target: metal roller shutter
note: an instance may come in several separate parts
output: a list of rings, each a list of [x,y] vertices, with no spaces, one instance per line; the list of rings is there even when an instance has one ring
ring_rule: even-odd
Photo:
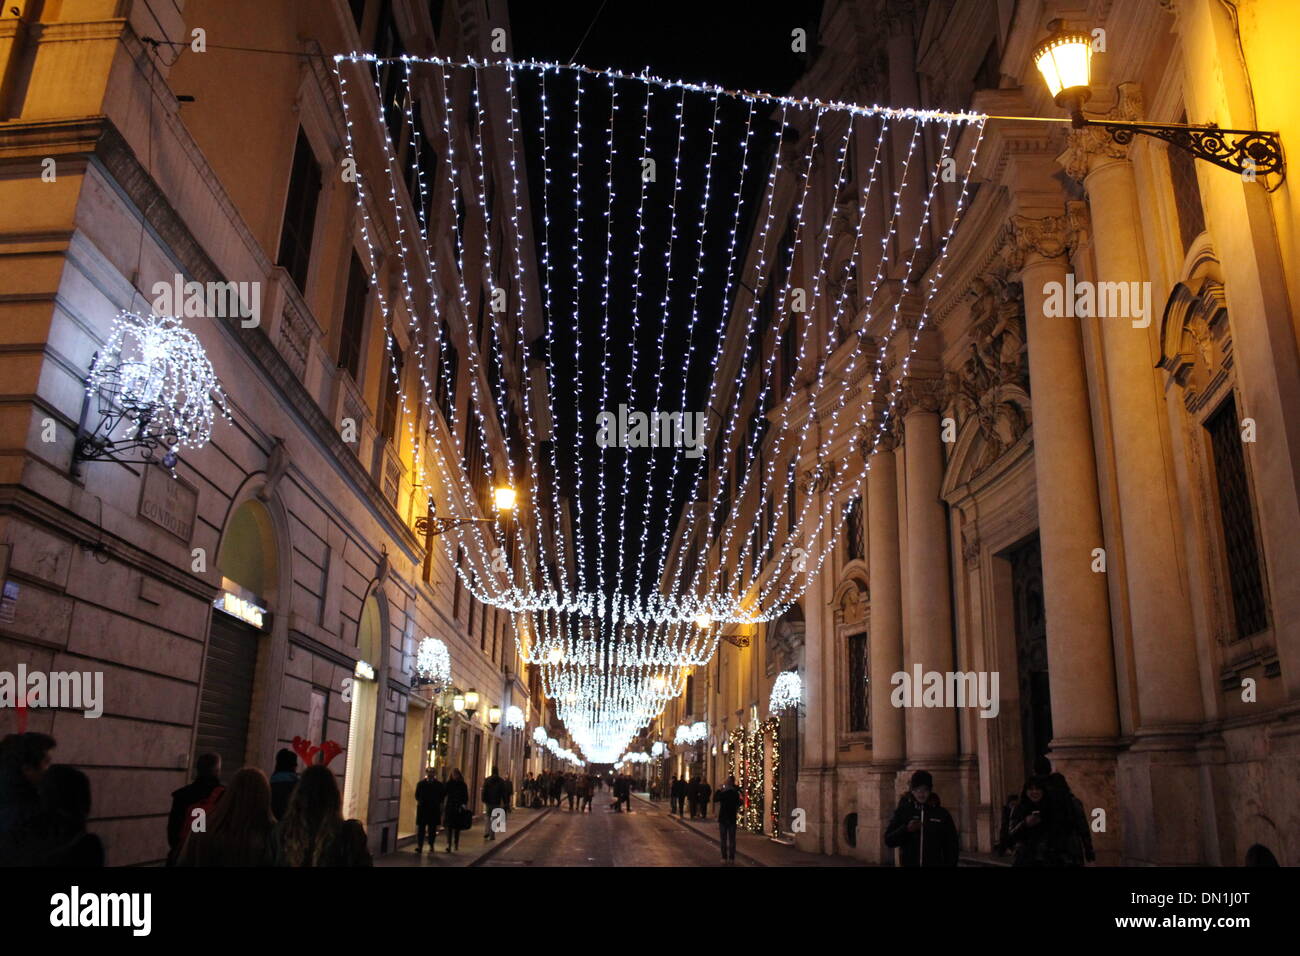
[[[257,633],[251,628],[218,611],[214,611],[201,696],[196,753],[215,752],[221,755],[223,781],[227,782],[244,763],[257,653]]]

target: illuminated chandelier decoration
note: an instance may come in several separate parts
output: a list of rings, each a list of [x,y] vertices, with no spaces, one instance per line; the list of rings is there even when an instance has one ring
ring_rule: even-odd
[[[451,683],[451,659],[446,645],[441,639],[426,637],[420,643],[417,650],[416,670],[422,682],[433,686],[436,691],[444,690]]]
[[[799,706],[802,700],[802,684],[801,679],[797,671],[792,670],[782,672],[776,677],[769,699],[769,713],[778,714],[788,709]]]
[[[513,612],[519,654],[541,668],[546,693],[588,761],[608,762],[681,691],[685,668],[708,663],[724,626],[772,620],[794,603],[838,543],[840,491],[863,478],[867,461],[896,413],[900,394],[881,385],[886,347],[903,324],[903,298],[917,303],[895,381],[905,380],[963,210],[987,115],[977,113],[898,109],[741,92],[639,74],[533,61],[356,56],[335,57],[350,156],[357,122],[378,127],[388,168],[376,181],[355,180],[360,227],[386,326],[404,318],[420,387],[400,394],[418,483],[442,489],[453,510],[473,511],[468,446],[477,442],[489,483],[521,488],[515,526],[485,518],[449,527],[438,537],[461,582],[479,601]],[[675,410],[650,417],[640,437],[683,422],[691,377],[709,384],[696,455],[654,453],[611,465],[605,444],[594,468],[581,449],[599,430],[585,405]],[[506,421],[505,344],[524,342],[525,320],[540,313],[547,388],[522,388],[519,428],[490,443],[488,422]],[[444,308],[469,328],[478,313],[484,333],[466,336],[470,407],[445,407],[448,429],[417,430],[414,422],[438,420],[434,369],[444,352]],[[787,498],[788,462],[807,458],[826,434],[868,434],[862,461],[824,472],[818,494]],[[534,241],[522,189],[526,143],[540,162],[538,273],[526,275],[523,248]],[[511,277],[504,309],[485,309],[464,279],[470,232],[482,261],[469,274]],[[566,475],[576,487],[571,530],[545,516],[562,512],[559,483],[542,476]],[[748,419],[737,375],[759,382],[763,427]],[[667,489],[680,487],[705,507],[688,507],[676,538]],[[379,280],[379,234],[395,244],[395,287]],[[872,422],[865,401],[846,413],[862,376],[871,374],[879,391]],[[713,488],[734,478],[734,502],[770,502],[773,508],[714,507]],[[814,377],[795,390],[780,355],[789,347]],[[853,249],[832,275],[832,242],[848,221]],[[400,150],[381,126],[397,103],[406,115]],[[722,367],[729,335],[745,344],[739,369]],[[783,348],[781,331],[798,311],[810,317]],[[826,167],[835,188],[812,191],[814,165]],[[777,216],[777,190],[795,195],[792,217]],[[631,356],[626,382],[611,370],[611,354]],[[647,549],[648,541],[684,541],[670,567],[669,548]],[[865,316],[888,329],[868,348]],[[744,258],[747,222],[754,222],[756,255]],[[629,533],[629,513],[652,515],[647,520],[639,535]],[[513,535],[518,559],[501,561],[501,542]],[[847,348],[847,361],[827,376],[827,358]],[[932,244],[931,216],[949,216]],[[810,279],[796,289],[795,262]],[[583,222],[603,222],[603,241]],[[449,238],[456,262],[439,257]],[[849,161],[866,146],[868,163]],[[729,560],[707,560],[708,546]]]
[[[217,414],[229,420],[227,401],[208,357],[198,337],[175,317],[123,311],[116,317],[103,348],[97,353],[87,380],[85,400],[74,453],[75,461],[126,460],[121,456],[134,451],[141,461],[151,461],[160,449],[162,466],[173,469],[182,449],[199,449],[209,441]],[[93,399],[101,419],[94,431],[86,431],[86,417]]]
[[[515,730],[523,730],[526,722],[523,711],[517,705],[511,705],[506,709],[505,718],[505,725],[508,729]]]

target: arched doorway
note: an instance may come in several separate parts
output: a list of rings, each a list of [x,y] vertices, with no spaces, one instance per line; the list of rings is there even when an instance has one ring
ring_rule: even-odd
[[[261,645],[269,628],[270,612],[269,597],[276,592],[278,577],[277,543],[271,516],[260,502],[248,499],[233,511],[221,540],[216,564],[222,576],[222,591],[214,604],[206,650],[194,755],[211,752],[221,755],[223,776],[229,777],[246,763],[254,684]]]
[[[373,591],[363,603],[358,627],[357,652],[359,659],[351,687],[351,713],[349,722],[343,808],[345,817],[368,822],[378,695],[379,656],[381,652],[384,614],[376,595]]]

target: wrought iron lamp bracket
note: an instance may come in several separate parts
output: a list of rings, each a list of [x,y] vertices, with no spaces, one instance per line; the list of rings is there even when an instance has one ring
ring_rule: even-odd
[[[1239,175],[1247,173],[1261,174],[1276,173],[1285,177],[1285,163],[1279,134],[1275,132],[1238,129],[1222,129],[1215,125],[1195,126],[1179,124],[1168,125],[1091,119],[1076,115],[1074,125],[1105,128],[1114,142],[1123,145],[1131,143],[1135,133],[1160,139],[1199,158]]]

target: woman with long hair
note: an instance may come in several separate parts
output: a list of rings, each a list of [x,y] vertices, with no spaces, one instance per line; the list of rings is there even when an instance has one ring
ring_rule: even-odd
[[[218,801],[204,830],[192,833],[184,843],[177,865],[199,867],[246,867],[273,866],[275,861],[274,820],[271,811],[271,788],[266,776],[260,769],[248,767],[238,771]]]
[[[469,827],[463,825],[463,816],[469,802],[469,791],[459,768],[453,768],[446,786],[444,821],[446,821],[447,842],[446,853],[458,848],[460,831]]]
[[[366,843],[366,835],[362,824],[355,819],[344,820],[341,811],[342,800],[338,785],[332,772],[324,765],[311,765],[303,771],[285,813],[276,828],[279,865],[294,867],[372,866],[373,861]]]

